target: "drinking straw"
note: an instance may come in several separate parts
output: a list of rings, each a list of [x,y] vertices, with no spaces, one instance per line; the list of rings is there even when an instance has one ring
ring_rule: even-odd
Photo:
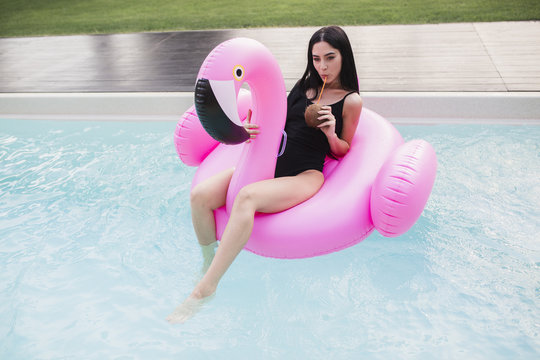
[[[324,80],[322,88],[317,101],[316,104],[318,104],[321,98],[322,94],[324,90],[325,85],[327,78],[326,76],[324,79]]]

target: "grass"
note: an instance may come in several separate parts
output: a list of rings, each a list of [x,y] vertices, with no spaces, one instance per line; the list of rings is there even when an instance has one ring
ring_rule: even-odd
[[[308,0],[237,0],[231,1],[211,0],[0,0],[0,37],[80,34],[115,33],[157,31],[263,27],[318,26],[329,24],[348,25],[437,23],[534,20],[540,20],[540,0],[342,0],[336,1]]]

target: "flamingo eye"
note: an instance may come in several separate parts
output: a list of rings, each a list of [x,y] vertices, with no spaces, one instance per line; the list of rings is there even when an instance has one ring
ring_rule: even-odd
[[[243,79],[244,75],[245,72],[243,67],[240,65],[236,65],[233,69],[233,75],[235,79],[239,81]]]

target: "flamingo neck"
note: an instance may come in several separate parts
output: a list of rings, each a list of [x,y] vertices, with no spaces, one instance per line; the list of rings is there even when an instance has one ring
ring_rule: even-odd
[[[251,183],[274,177],[276,159],[286,118],[286,93],[285,86],[281,72],[276,62],[273,67],[272,71],[267,71],[248,83],[252,91],[252,123],[259,125],[260,134],[252,142],[244,143],[244,147],[229,186],[226,207],[229,214],[237,194],[243,187]]]

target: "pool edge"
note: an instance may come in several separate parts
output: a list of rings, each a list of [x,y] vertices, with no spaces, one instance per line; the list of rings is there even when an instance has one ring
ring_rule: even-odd
[[[540,92],[362,92],[365,107],[372,109],[394,123],[409,124],[462,123],[489,123],[540,124]],[[149,93],[0,93],[0,118],[18,119],[122,121],[175,121],[193,104],[193,92],[153,92]]]

